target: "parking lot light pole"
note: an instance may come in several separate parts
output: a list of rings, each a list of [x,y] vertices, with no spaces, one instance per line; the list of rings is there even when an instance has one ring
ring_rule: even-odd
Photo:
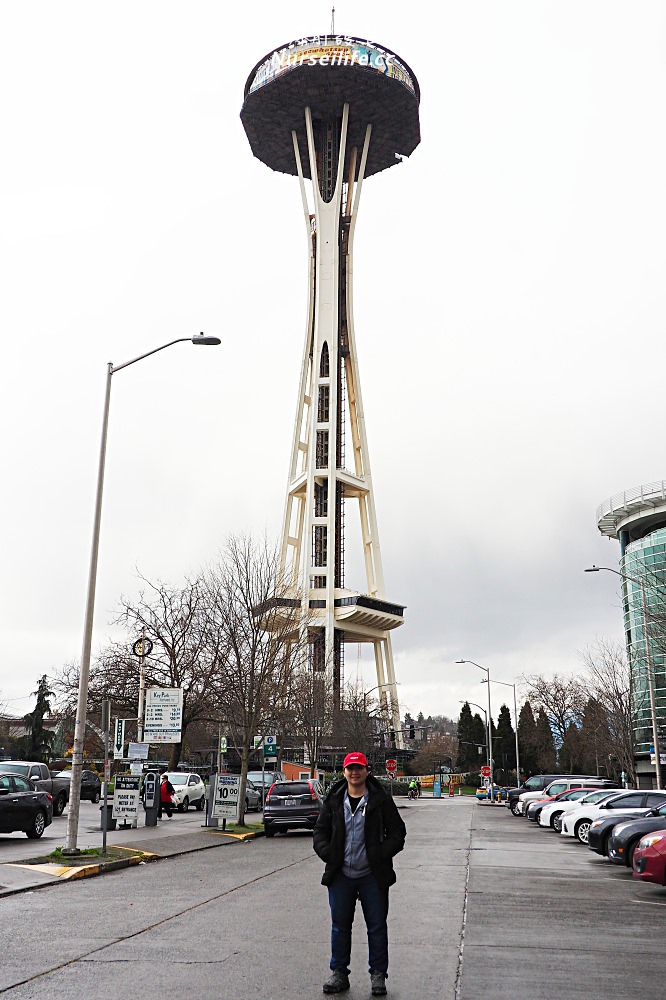
[[[648,624],[647,603],[644,579],[634,577],[612,568],[593,566],[584,570],[586,572],[592,572],[607,571],[619,576],[625,581],[629,580],[639,587],[641,595],[641,605],[645,643],[645,654],[652,727],[655,758],[655,765],[657,788],[662,789],[659,734],[657,721],[653,669]]]
[[[490,684],[488,684],[488,704],[487,727],[488,752],[489,764],[491,771],[490,779],[491,799],[494,803],[494,772],[492,750],[492,719],[490,689]],[[490,676],[489,669],[473,661],[462,659],[454,662],[459,664],[468,663],[474,665],[485,673],[488,681],[490,681]]]
[[[196,345],[217,346],[222,342],[218,337],[200,335],[175,339],[122,364],[116,366],[108,362],[98,467],[97,484],[84,627],[72,761],[71,785],[67,827],[66,843],[62,853],[68,855],[78,854],[77,842],[80,804],[80,789],[87,710],[93,622],[97,572],[102,503],[111,385],[113,374],[177,343],[188,341]]]
[[[491,683],[501,684],[513,688],[514,708],[515,736],[516,768],[516,773],[517,787],[521,787],[520,776],[520,763],[519,754],[518,731],[517,703],[516,698],[516,686],[514,683],[504,682],[493,679]],[[482,683],[489,683],[485,679]]]

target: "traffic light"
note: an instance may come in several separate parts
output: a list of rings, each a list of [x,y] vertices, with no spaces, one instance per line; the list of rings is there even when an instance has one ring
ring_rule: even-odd
[[[409,729],[409,736],[410,740],[415,740],[415,726],[411,725]]]
[[[390,733],[389,733],[391,745],[393,747],[395,747],[395,731],[390,729]]]

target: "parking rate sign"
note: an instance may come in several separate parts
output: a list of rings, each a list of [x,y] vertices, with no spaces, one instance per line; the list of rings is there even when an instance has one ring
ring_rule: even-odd
[[[176,743],[181,741],[182,715],[182,697],[183,693],[181,688],[149,688],[146,693],[146,701],[144,731],[144,740],[148,743]]]
[[[216,780],[212,816],[229,821],[237,822],[239,813],[239,799],[240,777],[235,775],[218,774]]]

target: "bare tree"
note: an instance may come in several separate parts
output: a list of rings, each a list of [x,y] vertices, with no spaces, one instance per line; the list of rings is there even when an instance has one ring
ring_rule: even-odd
[[[276,554],[265,542],[258,544],[248,537],[230,537],[220,560],[205,573],[207,646],[215,654],[211,682],[227,731],[239,754],[241,762],[240,812],[239,823],[243,824],[246,781],[252,738],[289,702],[296,672],[305,672],[309,661],[307,624],[303,624],[300,599],[283,584],[280,578]]]
[[[568,677],[555,674],[551,679],[538,675],[533,675],[522,678],[527,690],[527,698],[533,707],[544,712],[548,719],[557,750],[561,747],[570,724],[579,724],[583,714],[588,696],[587,688],[580,679],[572,675]]]
[[[139,693],[139,662],[131,652],[132,643],[144,630],[153,643],[152,655],[145,658],[146,687],[173,687],[183,689],[183,713],[181,743],[170,744],[170,768],[175,769],[180,761],[187,728],[193,723],[217,718],[217,708],[212,697],[216,687],[213,683],[217,649],[211,652],[206,631],[206,609],[201,576],[187,581],[183,586],[175,586],[162,581],[152,582],[141,575],[144,586],[136,603],[122,596],[115,623],[126,628],[128,635],[126,643],[113,642],[103,650],[91,669],[89,688],[89,704],[92,716],[99,712],[103,699],[111,700],[114,711],[136,719]],[[71,709],[75,706],[78,687],[78,668],[68,664],[58,676],[58,689]]]
[[[630,784],[635,784],[634,761],[633,712],[630,668],[624,646],[618,642],[600,636],[594,645],[585,648],[580,655],[589,676],[589,689],[601,711],[601,717],[594,724],[595,728],[603,737],[602,751],[612,765],[615,758],[619,767],[625,774]],[[595,731],[595,750],[598,743]]]

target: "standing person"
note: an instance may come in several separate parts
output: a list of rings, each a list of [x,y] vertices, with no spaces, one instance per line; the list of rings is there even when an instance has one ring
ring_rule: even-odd
[[[315,827],[313,841],[314,849],[326,866],[321,882],[328,887],[332,923],[330,977],[323,985],[323,993],[338,993],[349,989],[352,929],[356,900],[360,899],[367,930],[372,996],[385,995],[388,970],[388,941],[387,924],[389,888],[396,880],[391,859],[404,848],[406,829],[393,800],[370,773],[365,754],[353,752],[347,754],[343,763],[344,778],[331,786]]]
[[[160,790],[160,803],[158,811],[158,819],[162,818],[162,810],[166,812],[168,818],[172,819],[172,809],[173,797],[175,790],[166,773],[162,775]]]

